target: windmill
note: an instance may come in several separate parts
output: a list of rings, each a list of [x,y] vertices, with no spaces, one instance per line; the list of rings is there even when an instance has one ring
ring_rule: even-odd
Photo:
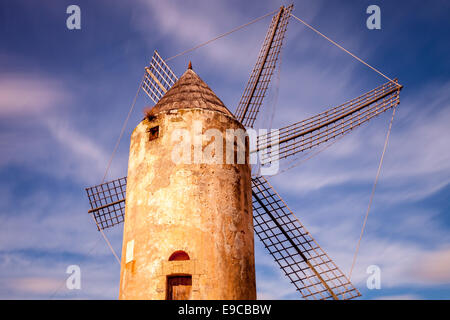
[[[352,299],[361,295],[345,275],[317,243],[265,177],[257,172],[251,172],[251,202],[254,232],[289,280],[304,299]],[[399,94],[402,86],[394,79],[337,107],[331,108],[310,118],[292,124],[279,129],[275,138],[273,133],[265,133],[257,136],[256,147],[249,152],[261,154],[260,165],[264,166],[281,159],[286,159],[323,144],[348,133],[377,116],[399,104]],[[287,28],[293,5],[286,7],[282,6],[273,17],[258,57],[234,116],[234,120],[246,128],[253,128],[278,60]],[[92,208],[88,212],[94,216],[98,231],[123,223],[125,217],[127,187],[127,176],[95,186],[85,188]],[[145,73],[141,88],[156,105],[146,116],[149,124],[157,113],[163,101],[167,102],[174,94],[171,89],[179,88],[197,77],[189,65],[188,71],[179,79],[155,50],[149,66],[145,68]],[[182,250],[176,252],[169,258],[169,262],[179,263],[171,265],[175,274],[181,275],[175,280],[179,283],[172,283],[171,290],[175,290],[183,285],[192,286],[192,290],[200,290],[194,286],[194,278],[188,278],[185,274],[197,272],[198,267],[193,260],[182,271],[176,271],[184,260],[190,261],[188,254]],[[122,278],[127,276],[123,274],[137,272],[133,257],[134,239],[125,243],[125,237],[122,258]],[[206,90],[199,95],[206,96],[215,105],[216,111],[224,111],[220,101],[204,83],[199,83]],[[149,140],[159,139],[159,126],[152,126],[146,132]],[[159,292],[165,291],[160,283],[155,290]],[[163,276],[167,263],[160,268]],[[171,279],[167,278],[167,287]]]

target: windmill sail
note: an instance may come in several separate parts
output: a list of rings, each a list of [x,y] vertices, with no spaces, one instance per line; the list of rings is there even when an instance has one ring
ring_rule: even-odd
[[[331,108],[317,115],[307,119],[279,129],[279,140],[274,143],[269,133],[258,136],[257,141],[257,148],[254,152],[267,151],[260,153],[262,164],[266,164],[283,159],[319,145],[339,136],[347,133],[365,123],[384,112],[398,105],[400,101],[399,94],[402,87],[396,81],[390,81],[362,95],[339,106]]]
[[[235,113],[237,119],[246,127],[253,127],[258,113],[264,98],[278,59],[289,20],[290,14],[293,8],[293,4],[287,7],[281,7],[279,12],[274,16],[270,25],[261,49],[256,63],[251,74],[248,82]]]
[[[360,296],[359,292],[316,242],[264,177],[260,176],[252,178],[253,212],[255,232],[266,248],[292,283],[305,299],[325,299],[346,300]]]
[[[124,221],[125,209],[126,185],[127,178],[124,177],[95,186],[87,188],[86,189],[91,208],[88,212],[94,215],[98,230],[112,227],[123,222]]]
[[[155,49],[149,66],[145,68],[146,71],[142,85],[142,88],[153,102],[156,104],[160,99],[172,86],[178,79],[174,73],[171,69],[161,57]]]

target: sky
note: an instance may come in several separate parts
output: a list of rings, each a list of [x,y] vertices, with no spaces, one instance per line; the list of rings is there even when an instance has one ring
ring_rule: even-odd
[[[89,1],[7,1],[0,2],[0,265],[0,299],[118,299],[120,267],[88,214],[89,205],[84,188],[101,182],[109,159],[146,66],[155,48],[166,59],[291,2],[280,1],[186,1],[103,0]],[[449,2],[442,0],[427,1],[304,0],[294,2],[293,13],[390,77],[397,77],[403,86],[384,161],[351,282],[363,293],[361,299],[450,299],[450,85]],[[340,140],[308,161],[295,160],[293,169],[282,163],[282,172],[269,180],[321,246],[348,276],[368,204],[391,115],[387,112]],[[279,67],[273,78],[257,126],[277,128],[301,120],[349,100],[383,83],[385,79],[295,20],[290,19]],[[230,110],[234,112],[256,59],[270,21],[269,17],[170,62],[170,66],[179,77],[191,59],[195,71],[214,91]],[[297,299],[301,298],[259,242],[255,240],[257,291],[259,299]],[[142,109],[153,104],[141,90],[107,177],[113,179],[126,175],[130,133],[143,117]],[[69,30],[66,26],[67,6],[77,4],[81,10],[81,30]],[[81,290],[66,289],[66,268],[77,264],[81,270]],[[368,30],[366,8],[374,3],[381,8],[381,30]],[[373,264],[380,268],[381,289],[369,289],[367,268]],[[122,226],[105,231],[116,252],[121,252],[122,230]]]

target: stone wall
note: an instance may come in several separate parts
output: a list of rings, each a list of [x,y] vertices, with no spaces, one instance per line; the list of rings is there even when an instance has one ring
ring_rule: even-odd
[[[172,141],[172,133],[177,129],[186,129],[195,136],[194,123],[201,123],[204,131],[212,128],[217,129],[225,135],[226,129],[243,129],[242,125],[230,116],[220,112],[203,109],[182,109],[159,113],[152,120],[144,119],[132,133],[129,160],[120,288],[119,299],[165,299],[167,275],[186,274],[192,275],[192,299],[256,299],[254,256],[254,246],[251,195],[251,176],[249,164],[234,164],[176,163],[172,161],[172,153],[177,141]],[[167,261],[172,253],[181,249],[189,255],[190,260],[180,261]],[[159,125],[157,139],[149,131]]]

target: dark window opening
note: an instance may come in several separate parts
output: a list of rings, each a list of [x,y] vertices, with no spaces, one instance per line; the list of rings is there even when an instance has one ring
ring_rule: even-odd
[[[188,254],[186,252],[179,250],[180,251],[176,251],[169,257],[169,261],[175,261],[190,260],[190,258]]]
[[[155,126],[155,127],[148,129],[149,135],[149,141],[157,139],[159,136],[159,126]]]

